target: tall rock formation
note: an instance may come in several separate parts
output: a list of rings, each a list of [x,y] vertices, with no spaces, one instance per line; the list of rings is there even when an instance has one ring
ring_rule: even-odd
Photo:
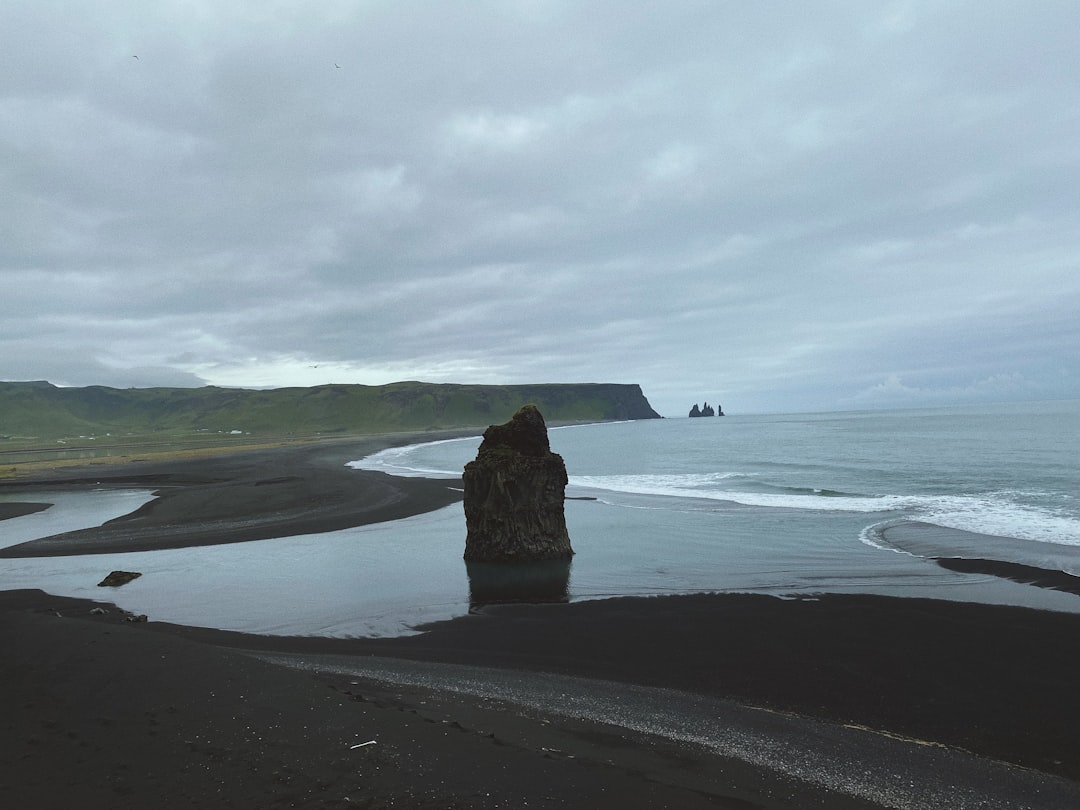
[[[506,424],[490,426],[485,432],[476,459],[465,465],[463,478],[467,536],[464,560],[471,562],[532,562],[544,560],[569,559],[573,554],[565,522],[564,501],[567,476],[562,456],[551,452],[543,416],[534,405],[524,405]]]
[[[701,417],[724,416],[721,405],[717,405],[715,409],[706,402],[705,402],[703,407],[699,409],[699,406],[695,403],[688,415],[690,417]]]

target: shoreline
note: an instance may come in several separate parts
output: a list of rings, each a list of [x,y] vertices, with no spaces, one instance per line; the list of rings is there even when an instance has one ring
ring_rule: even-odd
[[[1080,703],[1073,676],[1080,664],[1080,646],[1064,641],[1080,637],[1080,615],[1017,607],[905,597],[830,594],[794,599],[754,594],[694,594],[647,597],[621,597],[565,603],[488,605],[465,616],[420,626],[418,635],[376,638],[281,637],[154,623],[149,628],[229,648],[317,657],[321,655],[378,656],[418,661],[536,671],[691,692],[845,724],[856,724],[962,749],[1080,781]]]
[[[0,558],[63,556],[183,548],[327,532],[423,514],[461,500],[460,481],[394,477],[384,473],[345,467],[346,463],[391,447],[475,435],[477,428],[388,434],[182,459],[146,460],[59,468],[16,480],[0,480],[0,492],[13,492],[24,498],[43,488],[141,487],[153,490],[157,497],[140,509],[100,526],[64,533],[0,550]]]
[[[520,807],[719,808],[773,810],[879,808],[901,800],[850,786],[910,774],[894,786],[909,807],[1080,807],[1080,702],[1073,683],[1080,668],[1080,615],[1023,608],[885,596],[825,595],[794,599],[748,594],[623,597],[558,604],[488,605],[460,618],[422,626],[418,635],[385,639],[265,636],[155,622],[132,622],[115,606],[32,591],[0,591],[0,685],[11,707],[0,732],[8,756],[0,762],[0,790],[19,806],[250,806],[455,808]],[[159,492],[157,500],[105,525],[0,550],[0,557],[47,556],[175,548],[312,533],[415,515],[461,499],[453,480],[407,479],[343,466],[378,449],[477,433],[474,429],[389,435],[198,458],[67,468],[0,485],[0,492],[23,493],[58,487],[139,486]],[[679,695],[724,703],[707,733],[723,738],[755,734],[783,754],[784,767],[805,762],[792,734],[804,732],[818,764],[790,772],[633,726],[642,716]],[[569,699],[600,695],[606,684],[626,687],[621,725],[573,713]],[[553,677],[564,690],[533,706],[499,696],[492,684],[532,690]],[[866,749],[850,754],[851,735],[868,735]],[[960,760],[972,776],[960,792]],[[454,678],[474,681],[474,692],[454,686]]]
[[[1076,645],[1080,617],[1023,609],[885,597],[826,597],[798,600],[748,595],[624,598],[557,605],[504,605],[426,627],[421,635],[391,640],[256,636],[126,619],[121,611],[90,615],[94,603],[31,591],[0,591],[0,640],[8,653],[0,667],[0,683],[13,709],[2,730],[9,755],[0,765],[0,788],[29,805],[136,806],[158,790],[168,808],[228,796],[232,807],[283,806],[508,807],[701,807],[773,810],[903,807],[1067,808],[1080,802],[1080,701],[1075,697]],[[702,724],[708,737],[697,743],[664,734],[655,717]],[[595,703],[607,693],[617,708],[599,716],[578,707]],[[750,756],[732,755],[746,739]],[[63,779],[49,777],[65,761]],[[780,751],[772,761],[754,752]]]

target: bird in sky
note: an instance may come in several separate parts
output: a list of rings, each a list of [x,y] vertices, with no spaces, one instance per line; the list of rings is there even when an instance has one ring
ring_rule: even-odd
[[[339,69],[342,67],[337,63],[335,61],[334,66],[335,68]]]

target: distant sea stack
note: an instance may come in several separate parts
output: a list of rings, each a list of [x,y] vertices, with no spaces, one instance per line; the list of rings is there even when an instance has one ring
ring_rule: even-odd
[[[715,409],[706,402],[701,408],[695,403],[689,413],[688,417],[701,417],[724,416],[721,406],[718,404]]]
[[[567,474],[562,456],[551,452],[544,418],[535,405],[525,405],[505,424],[488,426],[475,459],[465,465],[463,477],[467,537],[464,558],[467,562],[534,562],[548,560],[568,560],[573,554],[565,522],[564,503]]]

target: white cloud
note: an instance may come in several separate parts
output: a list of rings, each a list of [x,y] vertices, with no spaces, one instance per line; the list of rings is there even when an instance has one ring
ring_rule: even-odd
[[[1042,392],[1039,387],[1018,373],[997,374],[962,385],[928,386],[908,385],[897,375],[891,375],[884,380],[853,395],[846,402],[861,407],[890,407],[968,404],[983,402],[1039,399]]]
[[[457,146],[487,148],[498,150],[513,151],[538,139],[545,129],[543,123],[521,115],[514,114],[500,115],[486,111],[458,115],[450,122],[448,128],[453,151]]]
[[[1035,396],[1080,396],[1074,368],[1079,351],[1080,136],[1076,8],[1060,5],[1025,7],[897,3],[831,7],[623,3],[361,4],[329,0],[319,4],[114,3],[100,9],[11,2],[0,12],[0,378],[158,385],[164,379],[258,386],[419,378],[495,382],[609,380],[640,382],[661,411],[680,414],[706,393],[730,410],[803,410]]]

